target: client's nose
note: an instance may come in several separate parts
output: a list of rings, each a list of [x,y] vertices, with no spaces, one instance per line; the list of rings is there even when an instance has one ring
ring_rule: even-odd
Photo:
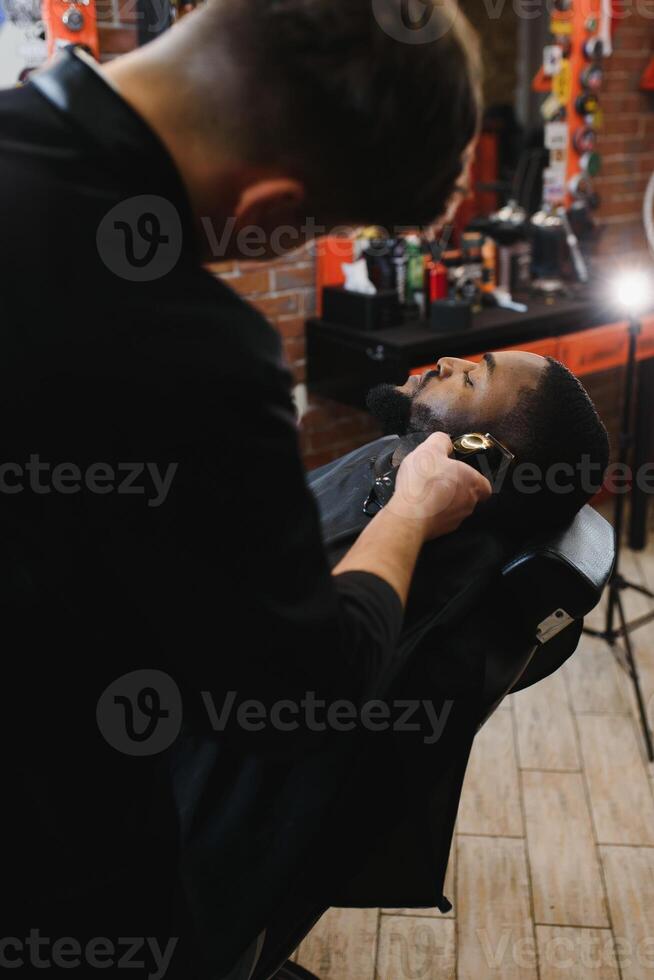
[[[474,363],[459,358],[447,357],[438,359],[437,366],[440,378],[446,378],[458,373],[459,374],[475,366]]]
[[[458,358],[444,357],[437,362],[437,366],[439,373],[439,377],[442,379],[452,376],[457,370]]]

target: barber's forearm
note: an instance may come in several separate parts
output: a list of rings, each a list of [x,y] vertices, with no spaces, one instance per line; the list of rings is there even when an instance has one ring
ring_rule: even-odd
[[[350,550],[335,568],[332,574],[336,575],[351,571],[362,571],[374,574],[386,581],[396,592],[405,607],[417,557],[426,538],[425,524],[417,519],[402,517],[388,510],[382,510],[361,534]]]

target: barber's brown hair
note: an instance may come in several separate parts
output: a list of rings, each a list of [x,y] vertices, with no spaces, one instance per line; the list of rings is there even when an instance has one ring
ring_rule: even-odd
[[[400,20],[403,0],[210,0],[216,31],[239,76],[242,127],[251,163],[273,165],[303,181],[312,213],[319,222],[377,224],[388,228],[429,225],[443,214],[461,176],[463,154],[477,133],[480,111],[480,66],[476,36],[453,0],[421,0],[424,28],[409,37]]]

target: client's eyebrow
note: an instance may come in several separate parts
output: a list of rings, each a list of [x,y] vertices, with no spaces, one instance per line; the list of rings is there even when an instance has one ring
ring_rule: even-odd
[[[496,367],[496,359],[492,353],[485,353],[482,359],[486,364],[489,376],[493,373]]]

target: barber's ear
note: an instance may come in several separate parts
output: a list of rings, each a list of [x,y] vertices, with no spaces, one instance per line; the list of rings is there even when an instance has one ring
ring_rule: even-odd
[[[304,240],[300,231],[306,224],[305,189],[302,183],[292,178],[271,178],[258,181],[243,189],[235,210],[236,230],[244,233],[237,239],[238,251],[246,258],[269,257],[281,254],[299,246]],[[266,254],[251,254],[256,252],[260,253],[263,248]]]

